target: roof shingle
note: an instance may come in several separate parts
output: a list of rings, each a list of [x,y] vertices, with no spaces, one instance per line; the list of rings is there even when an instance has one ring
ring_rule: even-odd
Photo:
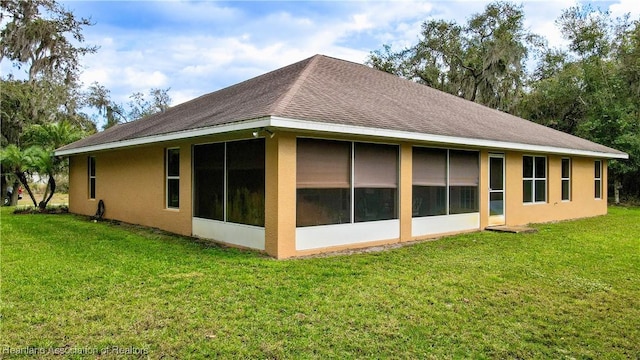
[[[612,154],[625,154],[617,150],[537,124],[419,84],[358,64],[321,55],[317,55],[307,59],[173,107],[164,112],[111,128],[66,146],[58,150],[69,150],[182,131],[200,129],[271,116],[323,123],[358,126],[445,136],[554,147]]]

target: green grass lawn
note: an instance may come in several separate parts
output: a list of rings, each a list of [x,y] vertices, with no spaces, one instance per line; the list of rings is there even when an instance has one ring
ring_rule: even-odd
[[[66,351],[65,357],[96,357],[95,351],[106,349],[101,358],[115,358],[127,352],[145,352],[144,358],[203,358],[207,357],[258,358],[615,358],[640,358],[640,208],[610,208],[609,216],[537,226],[538,234],[472,233],[375,253],[279,261],[251,252],[218,247],[139,228],[92,222],[72,215],[14,215],[2,208],[1,227],[1,357],[38,348]],[[54,357],[49,351],[43,357]]]

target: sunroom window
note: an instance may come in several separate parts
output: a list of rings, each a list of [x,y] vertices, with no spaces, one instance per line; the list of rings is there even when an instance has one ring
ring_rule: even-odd
[[[474,213],[479,211],[478,198],[479,171],[478,152],[457,150],[437,149],[414,147],[413,152],[413,194],[412,209],[413,217],[418,217],[455,214]]]
[[[398,157],[398,146],[364,143],[355,143],[343,141],[298,138],[297,143],[297,218],[296,222],[298,227],[349,223],[393,219],[397,219]]]
[[[297,139],[297,226],[301,227],[306,226],[351,223],[350,202],[351,170],[351,142],[310,139]]]
[[[194,217],[209,219],[256,226],[264,226],[265,215],[265,144],[264,139],[255,139],[223,143],[197,145],[193,147],[194,169]]]
[[[398,146],[364,143],[355,143],[354,164],[354,172],[355,222],[395,219],[397,215],[398,162]]]
[[[445,215],[447,212],[447,150],[443,149],[432,149],[415,147],[413,150],[413,191],[412,212],[414,217]]]
[[[449,155],[449,178],[450,214],[458,214],[479,212],[478,197],[479,171],[478,158],[478,152],[450,150]]]

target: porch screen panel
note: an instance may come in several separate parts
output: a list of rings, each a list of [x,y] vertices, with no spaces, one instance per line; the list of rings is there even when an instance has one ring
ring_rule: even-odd
[[[354,187],[359,188],[397,188],[398,180],[398,146],[363,143],[355,143],[354,183]]]
[[[307,139],[298,139],[297,144],[297,189],[314,188],[350,188],[350,143],[346,142],[325,140]]]
[[[226,146],[227,196],[227,222],[259,226],[264,226],[265,202],[265,141],[262,139],[228,142]]]
[[[224,221],[224,170],[225,148],[224,143],[213,144],[197,145],[193,147],[194,187],[193,199],[194,217]]]
[[[351,142],[302,138],[297,140],[296,180],[297,184],[297,205],[296,209],[297,215],[296,221],[298,227],[347,223],[351,223],[351,203],[350,199],[351,177]]]
[[[479,179],[479,152],[467,151],[451,150],[449,154],[449,202],[450,214],[470,213],[479,211],[478,189]]]
[[[446,214],[446,193],[447,171],[447,150],[441,149],[432,149],[416,147],[413,150],[413,180],[412,203],[412,213],[414,217],[442,215]]]
[[[397,218],[398,159],[398,146],[364,143],[354,143],[354,180],[355,222],[371,221],[393,219]]]
[[[446,150],[440,149],[414,148],[413,151],[413,185],[420,186],[446,186]]]

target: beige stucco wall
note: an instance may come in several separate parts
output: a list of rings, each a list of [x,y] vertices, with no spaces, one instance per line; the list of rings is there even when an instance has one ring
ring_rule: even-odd
[[[523,196],[522,175],[522,155],[532,155],[519,152],[507,152],[506,157],[506,193],[505,212],[507,225],[522,225],[530,223],[538,223],[603,215],[607,213],[607,161],[602,159],[603,172],[602,185],[602,199],[594,199],[594,161],[599,159],[579,157],[571,157],[571,201],[561,201],[561,160],[564,156],[552,155],[547,156],[547,184],[548,194],[546,203],[524,204],[522,200]]]
[[[400,228],[400,241],[405,242],[413,240],[412,233],[412,211],[413,197],[412,192],[413,188],[412,183],[413,161],[413,146],[409,143],[404,143],[400,145],[399,180],[399,206]]]
[[[191,146],[187,143],[171,143],[160,145],[101,152],[71,157],[69,205],[71,212],[86,215],[94,215],[97,208],[98,201],[102,199],[105,204],[104,218],[159,228],[179,234],[191,235]],[[167,209],[165,205],[165,185],[164,150],[170,147],[180,147],[180,209]],[[88,186],[88,156],[94,156],[96,160],[96,199],[89,199]]]
[[[270,255],[277,258],[285,258],[295,256],[296,200],[296,137],[293,133],[280,132],[272,138],[267,137],[266,144],[265,209],[265,251]]]
[[[234,134],[223,137],[214,137],[189,141],[170,143],[72,156],[70,160],[70,191],[69,195],[70,211],[77,214],[94,215],[98,200],[104,199],[106,208],[105,218],[154,227],[180,234],[192,235],[192,171],[191,150],[193,144],[251,138],[249,134]],[[298,136],[313,136],[318,134],[277,131],[275,137],[266,137],[265,230],[265,252],[277,258],[284,258],[352,248],[356,248],[416,240],[412,236],[412,143],[397,142],[400,148],[399,174],[399,198],[400,238],[338,246],[329,248],[299,251],[295,250],[296,222],[296,140]],[[606,192],[606,161],[603,160],[602,199],[594,200],[593,158],[572,157],[571,179],[572,183],[571,202],[561,202],[561,156],[548,156],[548,202],[541,204],[522,204],[522,152],[504,152],[506,169],[505,218],[507,225],[518,225],[601,215],[607,213]],[[180,209],[167,209],[165,205],[165,187],[164,150],[173,147],[179,147],[181,156],[180,191]],[[479,204],[480,229],[484,229],[488,222],[488,164],[489,150],[480,150]],[[87,156],[96,156],[96,200],[88,198]],[[330,138],[353,141],[368,141],[364,138],[326,136]]]

